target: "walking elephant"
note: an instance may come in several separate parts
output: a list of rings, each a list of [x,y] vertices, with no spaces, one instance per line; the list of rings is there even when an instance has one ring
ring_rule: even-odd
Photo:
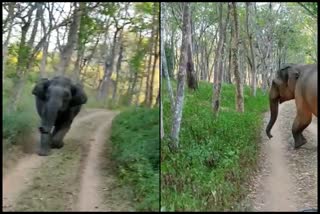
[[[269,138],[273,137],[270,132],[277,118],[278,112],[278,105],[288,100],[295,99],[296,106],[297,112],[296,117],[293,123],[292,132],[294,140],[294,148],[299,148],[307,142],[302,133],[305,128],[311,123],[313,113],[317,117],[317,64],[309,64],[307,65],[290,65],[283,68],[278,71],[275,78],[272,82],[272,84],[269,95],[270,108],[271,114],[270,120],[266,128],[266,133]]]
[[[63,139],[70,128],[73,120],[79,112],[81,108],[81,106],[87,102],[87,97],[81,85],[72,83],[70,79],[62,76],[58,76],[51,79],[41,78],[33,89],[32,94],[36,96],[36,105],[37,111],[41,119],[41,123],[39,130],[41,134],[40,143],[38,154],[42,156],[48,156],[51,148],[62,148],[64,144]]]

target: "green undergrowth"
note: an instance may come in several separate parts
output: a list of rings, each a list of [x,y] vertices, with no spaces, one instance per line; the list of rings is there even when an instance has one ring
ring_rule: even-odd
[[[112,149],[112,158],[117,164],[117,171],[121,181],[124,184],[129,184],[133,187],[135,198],[136,210],[143,211],[159,211],[159,148],[159,108],[147,109],[149,108],[136,108],[121,112],[114,120],[113,119],[111,137]]]
[[[244,184],[246,180],[256,165],[258,150],[259,134],[262,122],[262,113],[268,109],[267,100],[267,96],[257,89],[257,97],[250,96],[250,88],[244,87],[244,97],[245,113],[239,113],[235,111],[235,87],[232,85],[223,85],[221,97],[221,109],[218,117],[214,117],[211,110],[212,84],[208,83],[200,83],[197,91],[193,92],[186,88],[185,94],[180,134],[180,147],[177,153],[171,153],[168,148],[169,140],[168,136],[171,129],[171,119],[170,100],[166,89],[167,83],[163,82],[162,95],[164,118],[164,124],[165,136],[162,142],[161,157],[161,211],[221,211],[240,210],[239,205],[245,198],[247,190]],[[176,85],[173,81],[173,89]]]
[[[35,105],[35,100],[32,94],[33,83],[27,81],[23,91],[22,92],[20,100],[16,111],[8,111],[9,105],[9,100],[13,95],[13,89],[14,85],[12,79],[6,78],[3,82],[3,93],[2,91],[3,99],[3,139],[5,143],[3,143],[3,147],[4,151],[11,146],[17,143],[20,137],[28,135],[36,126],[38,121],[37,116]]]

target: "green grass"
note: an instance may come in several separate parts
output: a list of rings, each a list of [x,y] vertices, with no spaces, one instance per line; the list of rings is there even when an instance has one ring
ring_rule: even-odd
[[[7,112],[9,98],[12,94],[13,83],[10,78],[5,78],[3,88],[3,137],[6,143],[3,145],[3,149],[9,147],[13,144],[16,144],[19,137],[27,135],[31,132],[32,129],[36,127],[38,121],[38,117],[35,106],[35,101],[34,97],[31,92],[33,87],[33,83],[27,82],[21,96],[21,99],[17,108],[16,112]]]
[[[159,211],[159,126],[159,109],[157,108],[152,109],[142,108],[138,108],[125,111],[121,113],[113,120],[111,136],[112,148],[112,157],[118,165],[118,174],[123,184],[129,184],[133,187],[135,196],[136,209],[140,211]]]
[[[244,184],[250,173],[255,166],[258,152],[258,138],[262,122],[262,113],[268,109],[267,98],[259,89],[256,97],[249,96],[250,89],[245,87],[244,94],[245,112],[241,114],[235,111],[235,88],[231,85],[223,85],[221,99],[221,110],[218,117],[213,116],[211,108],[212,84],[206,83],[199,83],[199,89],[195,92],[191,92],[186,88],[180,134],[180,150],[176,153],[171,153],[168,148],[169,139],[168,135],[171,129],[171,116],[169,99],[166,87],[166,82],[163,82],[162,94],[164,117],[164,127],[166,136],[162,142],[161,157],[161,210],[166,211],[227,211],[239,209],[238,205],[243,200],[247,192]]]

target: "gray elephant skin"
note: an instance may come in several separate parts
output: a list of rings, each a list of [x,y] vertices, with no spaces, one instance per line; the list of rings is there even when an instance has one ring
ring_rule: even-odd
[[[317,116],[317,74],[318,72],[316,64],[309,64],[305,65],[299,64],[292,64],[283,68],[278,71],[275,78],[273,79],[271,88],[269,94],[269,98],[271,117],[266,129],[266,133],[269,138],[273,137],[270,132],[277,118],[278,114],[278,105],[286,101],[290,100],[295,99],[296,108],[297,112],[292,127],[292,133],[294,140],[294,146],[296,149],[302,146],[307,142],[305,138],[302,134],[303,130],[311,123],[312,119],[312,114]]]
[[[40,134],[40,146],[38,151],[38,155],[43,156],[47,156],[50,152],[50,148],[61,148],[64,146],[63,139],[69,130],[74,119],[81,109],[81,106],[87,102],[87,97],[81,85],[73,83],[68,77],[58,76],[50,80],[46,78],[40,79],[32,90],[32,94],[35,95],[36,107],[38,113],[41,119],[41,124],[39,128]]]

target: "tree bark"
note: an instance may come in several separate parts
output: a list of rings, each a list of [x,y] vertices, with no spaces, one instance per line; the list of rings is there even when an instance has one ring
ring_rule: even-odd
[[[239,112],[244,112],[243,92],[243,87],[241,79],[241,74],[239,70],[239,44],[239,39],[238,22],[238,18],[236,4],[235,2],[232,2],[233,10],[232,9],[234,21],[233,38],[232,53],[233,51],[233,66],[235,79],[236,85],[236,110]]]
[[[163,42],[161,42],[161,66],[163,71],[164,71],[164,76],[166,77],[167,85],[170,101],[171,109],[173,113],[174,103],[174,97],[171,85],[170,77],[168,73],[166,58],[166,55]],[[163,75],[161,76],[162,78],[163,76]]]
[[[186,72],[186,67],[188,58],[187,54],[188,42],[188,31],[190,34],[190,29],[189,14],[189,3],[183,3],[184,7],[183,12],[183,20],[182,37],[183,35],[182,41],[180,58],[180,62],[178,75],[177,92],[176,98],[173,118],[171,132],[171,142],[169,146],[169,148],[173,151],[178,149],[179,145],[179,137],[180,127],[182,116],[183,103],[184,97],[185,80]]]
[[[52,34],[48,34],[48,36],[44,43],[43,48],[43,52],[40,67],[40,78],[45,78],[46,76],[46,66],[48,54],[48,50],[50,39],[50,35]],[[43,16],[41,19],[41,23],[44,34],[47,32],[47,28],[45,24],[45,20]],[[49,17],[49,29],[52,29],[52,21]],[[51,12],[50,10],[49,13]]]
[[[78,35],[77,31],[78,31],[80,25],[80,21],[82,14],[82,10],[81,10],[77,7],[77,3],[76,2],[74,3],[73,20],[70,26],[70,28],[68,34],[68,40],[66,45],[63,49],[60,58],[60,62],[59,64],[57,73],[60,75],[65,75],[65,73],[70,63],[71,58],[73,51],[74,48],[77,43],[78,39]],[[80,8],[82,8],[82,5],[87,3],[83,2],[80,2]]]
[[[107,56],[105,63],[104,76],[100,87],[98,99],[107,98],[108,98],[108,96],[109,82],[110,82],[113,71],[113,66],[115,55],[115,50],[117,43],[117,35],[121,29],[116,23],[116,30],[114,34],[111,52],[109,56],[108,57],[108,53]]]
[[[193,51],[192,40],[191,23],[192,23],[191,16],[191,12],[189,6],[188,8],[189,12],[188,17],[188,26],[187,31],[188,29],[187,36],[188,34],[187,47],[187,54],[188,58],[187,65],[187,77],[188,87],[191,89],[195,90],[198,88],[197,77],[194,67],[193,58]]]
[[[8,21],[5,23],[8,23],[8,32],[7,37],[3,45],[3,57],[2,67],[3,79],[2,79],[4,82],[5,71],[5,67],[7,59],[7,55],[9,42],[11,35],[13,26],[14,16],[14,9],[16,2],[9,2],[8,16],[6,21]]]
[[[73,79],[77,82],[81,81],[80,80],[81,68],[81,62],[82,62],[85,50],[85,42],[79,41],[83,38],[80,38],[81,32],[84,26],[84,20],[83,15],[86,15],[87,11],[86,10],[86,4],[82,2],[81,1],[79,8],[80,11],[82,11],[82,14],[80,18],[79,25],[79,31],[76,33],[78,34],[77,38],[78,41],[76,42],[77,46],[77,57],[74,68],[73,75]]]
[[[212,104],[213,113],[216,115],[218,114],[220,106],[220,98],[222,79],[223,71],[222,67],[222,63],[224,55],[224,48],[226,29],[228,23],[229,17],[229,11],[230,7],[228,4],[228,12],[226,21],[223,23],[222,15],[223,7],[221,2],[220,5],[220,13],[219,36],[219,40],[217,50],[218,48],[217,54],[215,57],[217,58],[214,72],[214,76]]]
[[[253,37],[252,33],[249,32],[249,2],[246,2],[246,20],[247,32],[249,44],[250,51],[251,67],[251,72],[252,76],[251,80],[252,94],[254,96],[256,96],[256,68],[255,57],[254,52],[252,39]]]
[[[114,87],[112,98],[113,101],[115,102],[117,94],[117,89],[119,78],[119,73],[121,69],[121,65],[123,56],[123,49],[122,34],[121,35],[119,41],[120,45],[119,52],[119,54],[116,67],[116,78],[115,82]]]
[[[151,79],[150,87],[149,92],[149,96],[147,106],[150,107],[151,107],[153,99],[153,88],[155,72],[156,63],[158,59],[159,55],[158,50],[159,42],[158,44],[159,31],[158,27],[156,31],[156,36],[154,44],[154,56],[152,72]]]
[[[151,72],[152,54],[155,44],[154,40],[154,36],[156,29],[156,25],[153,24],[152,30],[151,33],[149,48],[149,59],[148,64],[146,85],[145,98],[144,102],[148,107],[149,97],[150,96],[149,94],[151,93],[149,89],[150,89],[149,83],[150,81]],[[156,17],[156,4],[154,4],[153,11],[153,16],[152,23],[155,23]]]
[[[21,27],[21,37],[18,54],[18,60],[16,70],[17,78],[14,79],[14,85],[15,85],[12,98],[9,105],[8,112],[15,111],[16,111],[24,85],[26,68],[28,63],[28,59],[30,52],[31,47],[29,47],[27,42],[26,41],[26,37],[32,21],[32,14],[36,7],[35,5],[32,5],[27,15],[28,18],[27,21],[23,18],[22,17],[24,25]]]

